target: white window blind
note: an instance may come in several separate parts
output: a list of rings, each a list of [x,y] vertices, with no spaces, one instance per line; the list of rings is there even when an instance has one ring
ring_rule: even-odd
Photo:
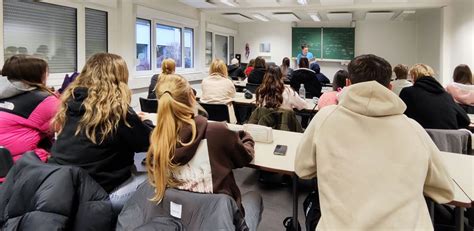
[[[107,28],[107,12],[93,9],[85,8],[85,24],[86,46],[86,59],[87,59],[96,53],[101,52],[108,52],[108,45],[107,41],[108,37]]]
[[[5,59],[16,54],[28,54],[43,58],[49,62],[49,73],[65,73],[77,70],[77,13],[75,8],[61,6],[39,2],[29,2],[13,0],[3,0],[4,29],[3,33],[4,39]]]

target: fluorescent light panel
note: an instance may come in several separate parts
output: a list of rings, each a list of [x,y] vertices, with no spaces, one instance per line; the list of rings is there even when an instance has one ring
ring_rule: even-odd
[[[332,21],[352,21],[352,13],[350,12],[331,12],[327,14],[327,17]]]
[[[277,13],[273,13],[273,17],[279,20],[280,21],[285,22],[289,22],[300,21],[300,18],[293,13],[291,12],[275,12]]]
[[[220,0],[220,2],[224,4],[232,7],[236,7],[237,5],[238,4],[234,1],[230,0]]]
[[[257,19],[261,21],[268,22],[269,20],[268,18],[260,14],[253,14],[253,18],[254,17]]]
[[[387,21],[391,19],[393,17],[394,13],[395,12],[367,12],[366,15],[365,19],[367,20],[382,21]]]
[[[222,16],[238,23],[248,22],[252,22],[253,20],[253,19],[242,14],[238,13],[223,13]]]
[[[205,8],[216,8],[216,5],[209,0],[197,0],[199,1],[193,0],[180,0],[180,2],[181,2],[188,5],[193,7],[196,8],[200,9]]]
[[[321,20],[321,19],[318,14],[319,13],[308,13],[308,14],[311,18],[313,21],[320,22]]]
[[[297,0],[298,3],[302,5],[307,5],[308,4],[307,0]]]

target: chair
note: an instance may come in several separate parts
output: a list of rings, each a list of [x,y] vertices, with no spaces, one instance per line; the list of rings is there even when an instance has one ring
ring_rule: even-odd
[[[207,112],[209,116],[208,119],[214,121],[223,121],[230,122],[229,111],[228,106],[225,104],[215,104],[205,103],[199,102],[199,103]]]
[[[251,93],[255,94],[257,89],[260,85],[260,84],[247,83],[246,85],[246,89],[250,91]]]
[[[5,177],[10,169],[13,165],[13,159],[9,150],[1,146],[0,147],[0,178],[1,178]]]
[[[239,207],[233,198],[225,194],[208,194],[196,193],[169,188],[165,192],[164,197],[160,203],[153,202],[147,199],[154,197],[154,188],[148,182],[144,182],[136,191],[126,204],[118,218],[117,226],[117,230],[137,230],[138,227],[147,227],[151,223],[155,223],[153,219],[162,218],[171,218],[182,223],[186,230],[246,230],[247,226],[244,219],[239,211]],[[176,218],[176,214],[172,214],[177,210],[179,211],[180,218]],[[152,230],[164,230],[157,227]],[[172,211],[171,207],[174,207]]]
[[[142,113],[143,112],[153,113],[157,113],[158,105],[158,100],[154,99],[148,99],[140,97],[139,100]]]
[[[454,130],[438,129],[425,129],[429,135],[440,151],[464,154],[471,154],[472,144],[471,139],[471,132],[465,129]]]

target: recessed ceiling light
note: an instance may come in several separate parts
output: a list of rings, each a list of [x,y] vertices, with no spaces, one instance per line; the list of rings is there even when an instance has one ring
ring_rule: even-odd
[[[254,17],[259,20],[266,22],[270,20],[266,17],[260,14],[253,14],[253,18]]]

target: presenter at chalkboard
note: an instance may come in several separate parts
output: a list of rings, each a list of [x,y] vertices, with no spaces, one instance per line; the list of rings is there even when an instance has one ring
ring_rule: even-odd
[[[299,62],[302,57],[306,57],[309,61],[310,60],[314,59],[314,57],[312,53],[308,51],[310,50],[309,49],[307,45],[305,44],[304,43],[301,47],[302,51],[297,56],[297,63],[299,66]]]

